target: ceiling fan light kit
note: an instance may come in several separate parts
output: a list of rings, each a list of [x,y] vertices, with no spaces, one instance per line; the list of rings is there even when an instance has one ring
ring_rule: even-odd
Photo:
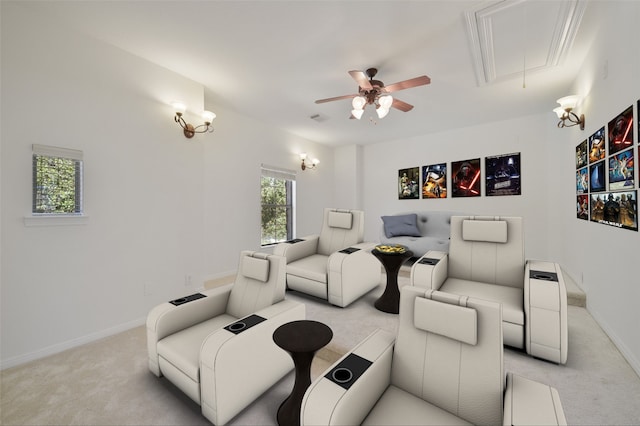
[[[352,99],[352,109],[350,118],[361,119],[366,105],[374,105],[379,119],[384,118],[389,112],[392,107],[404,112],[409,112],[414,106],[395,98],[389,94],[397,91],[424,85],[430,84],[431,81],[429,77],[425,75],[386,86],[379,80],[373,80],[378,70],[375,68],[368,68],[366,72],[358,71],[349,71],[350,76],[358,83],[358,93],[330,98],[315,100],[316,104],[345,99]]]

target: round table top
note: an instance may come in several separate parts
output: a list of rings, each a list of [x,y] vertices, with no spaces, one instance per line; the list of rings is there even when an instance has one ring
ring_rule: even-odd
[[[313,352],[319,350],[331,341],[333,334],[332,330],[326,325],[320,322],[309,320],[300,320],[287,323],[282,325],[275,330],[273,334],[273,339],[276,344],[283,349],[289,352]]]

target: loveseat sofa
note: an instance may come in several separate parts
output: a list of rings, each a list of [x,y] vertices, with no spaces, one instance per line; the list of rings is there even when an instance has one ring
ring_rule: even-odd
[[[459,213],[445,211],[414,211],[385,216],[381,216],[380,239],[380,244],[400,244],[406,246],[413,252],[413,256],[418,258],[424,255],[427,251],[434,250],[447,252],[449,248],[450,226],[450,217]]]

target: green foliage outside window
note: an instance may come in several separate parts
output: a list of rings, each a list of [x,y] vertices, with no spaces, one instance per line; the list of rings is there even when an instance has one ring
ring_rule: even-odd
[[[82,213],[81,182],[82,174],[82,161],[72,159],[33,154],[33,207],[32,212],[38,214],[77,214]]]
[[[261,244],[266,245],[273,244],[291,239],[291,223],[292,209],[291,182],[285,179],[281,179],[263,176],[261,180],[261,197],[262,201],[261,222]]]

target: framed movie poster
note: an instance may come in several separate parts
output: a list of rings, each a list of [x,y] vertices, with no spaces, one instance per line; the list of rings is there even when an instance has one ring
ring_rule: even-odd
[[[632,146],[633,144],[633,106],[631,106],[608,123],[608,131],[609,141],[608,145],[609,149],[609,156]]]
[[[481,179],[480,158],[467,160],[452,162],[451,170],[452,190],[452,197],[473,197],[480,196],[481,187]]]
[[[605,128],[603,127],[597,131],[589,137],[588,141],[589,157],[589,163],[593,163],[605,158]]]
[[[605,182],[606,178],[605,173],[605,160],[589,165],[589,184],[590,192],[598,192],[605,191]]]
[[[576,193],[578,194],[587,193],[589,190],[589,172],[588,167],[584,167],[576,172]]]
[[[586,166],[587,164],[587,140],[584,140],[584,141],[577,145],[576,148],[576,169],[579,169]]]
[[[614,226],[620,228],[638,231],[638,220],[637,191],[633,190],[631,191],[613,192],[609,192],[598,194],[591,194],[590,205],[591,205],[590,220],[599,223]]]
[[[634,149],[630,147],[630,149],[620,152],[609,157],[609,191],[622,190],[627,190],[634,189]]]
[[[485,158],[485,166],[486,196],[521,195],[520,157],[520,153],[507,154]]]
[[[423,166],[422,171],[422,199],[430,199],[447,198],[446,163],[440,163],[431,165]]]
[[[399,199],[419,199],[419,193],[420,195],[419,186],[419,167],[415,167],[413,168],[403,169],[399,170],[398,175],[398,195]]]
[[[586,194],[577,195],[577,200],[576,204],[577,210],[577,219],[588,220],[589,218],[589,205],[588,200],[589,196]]]

